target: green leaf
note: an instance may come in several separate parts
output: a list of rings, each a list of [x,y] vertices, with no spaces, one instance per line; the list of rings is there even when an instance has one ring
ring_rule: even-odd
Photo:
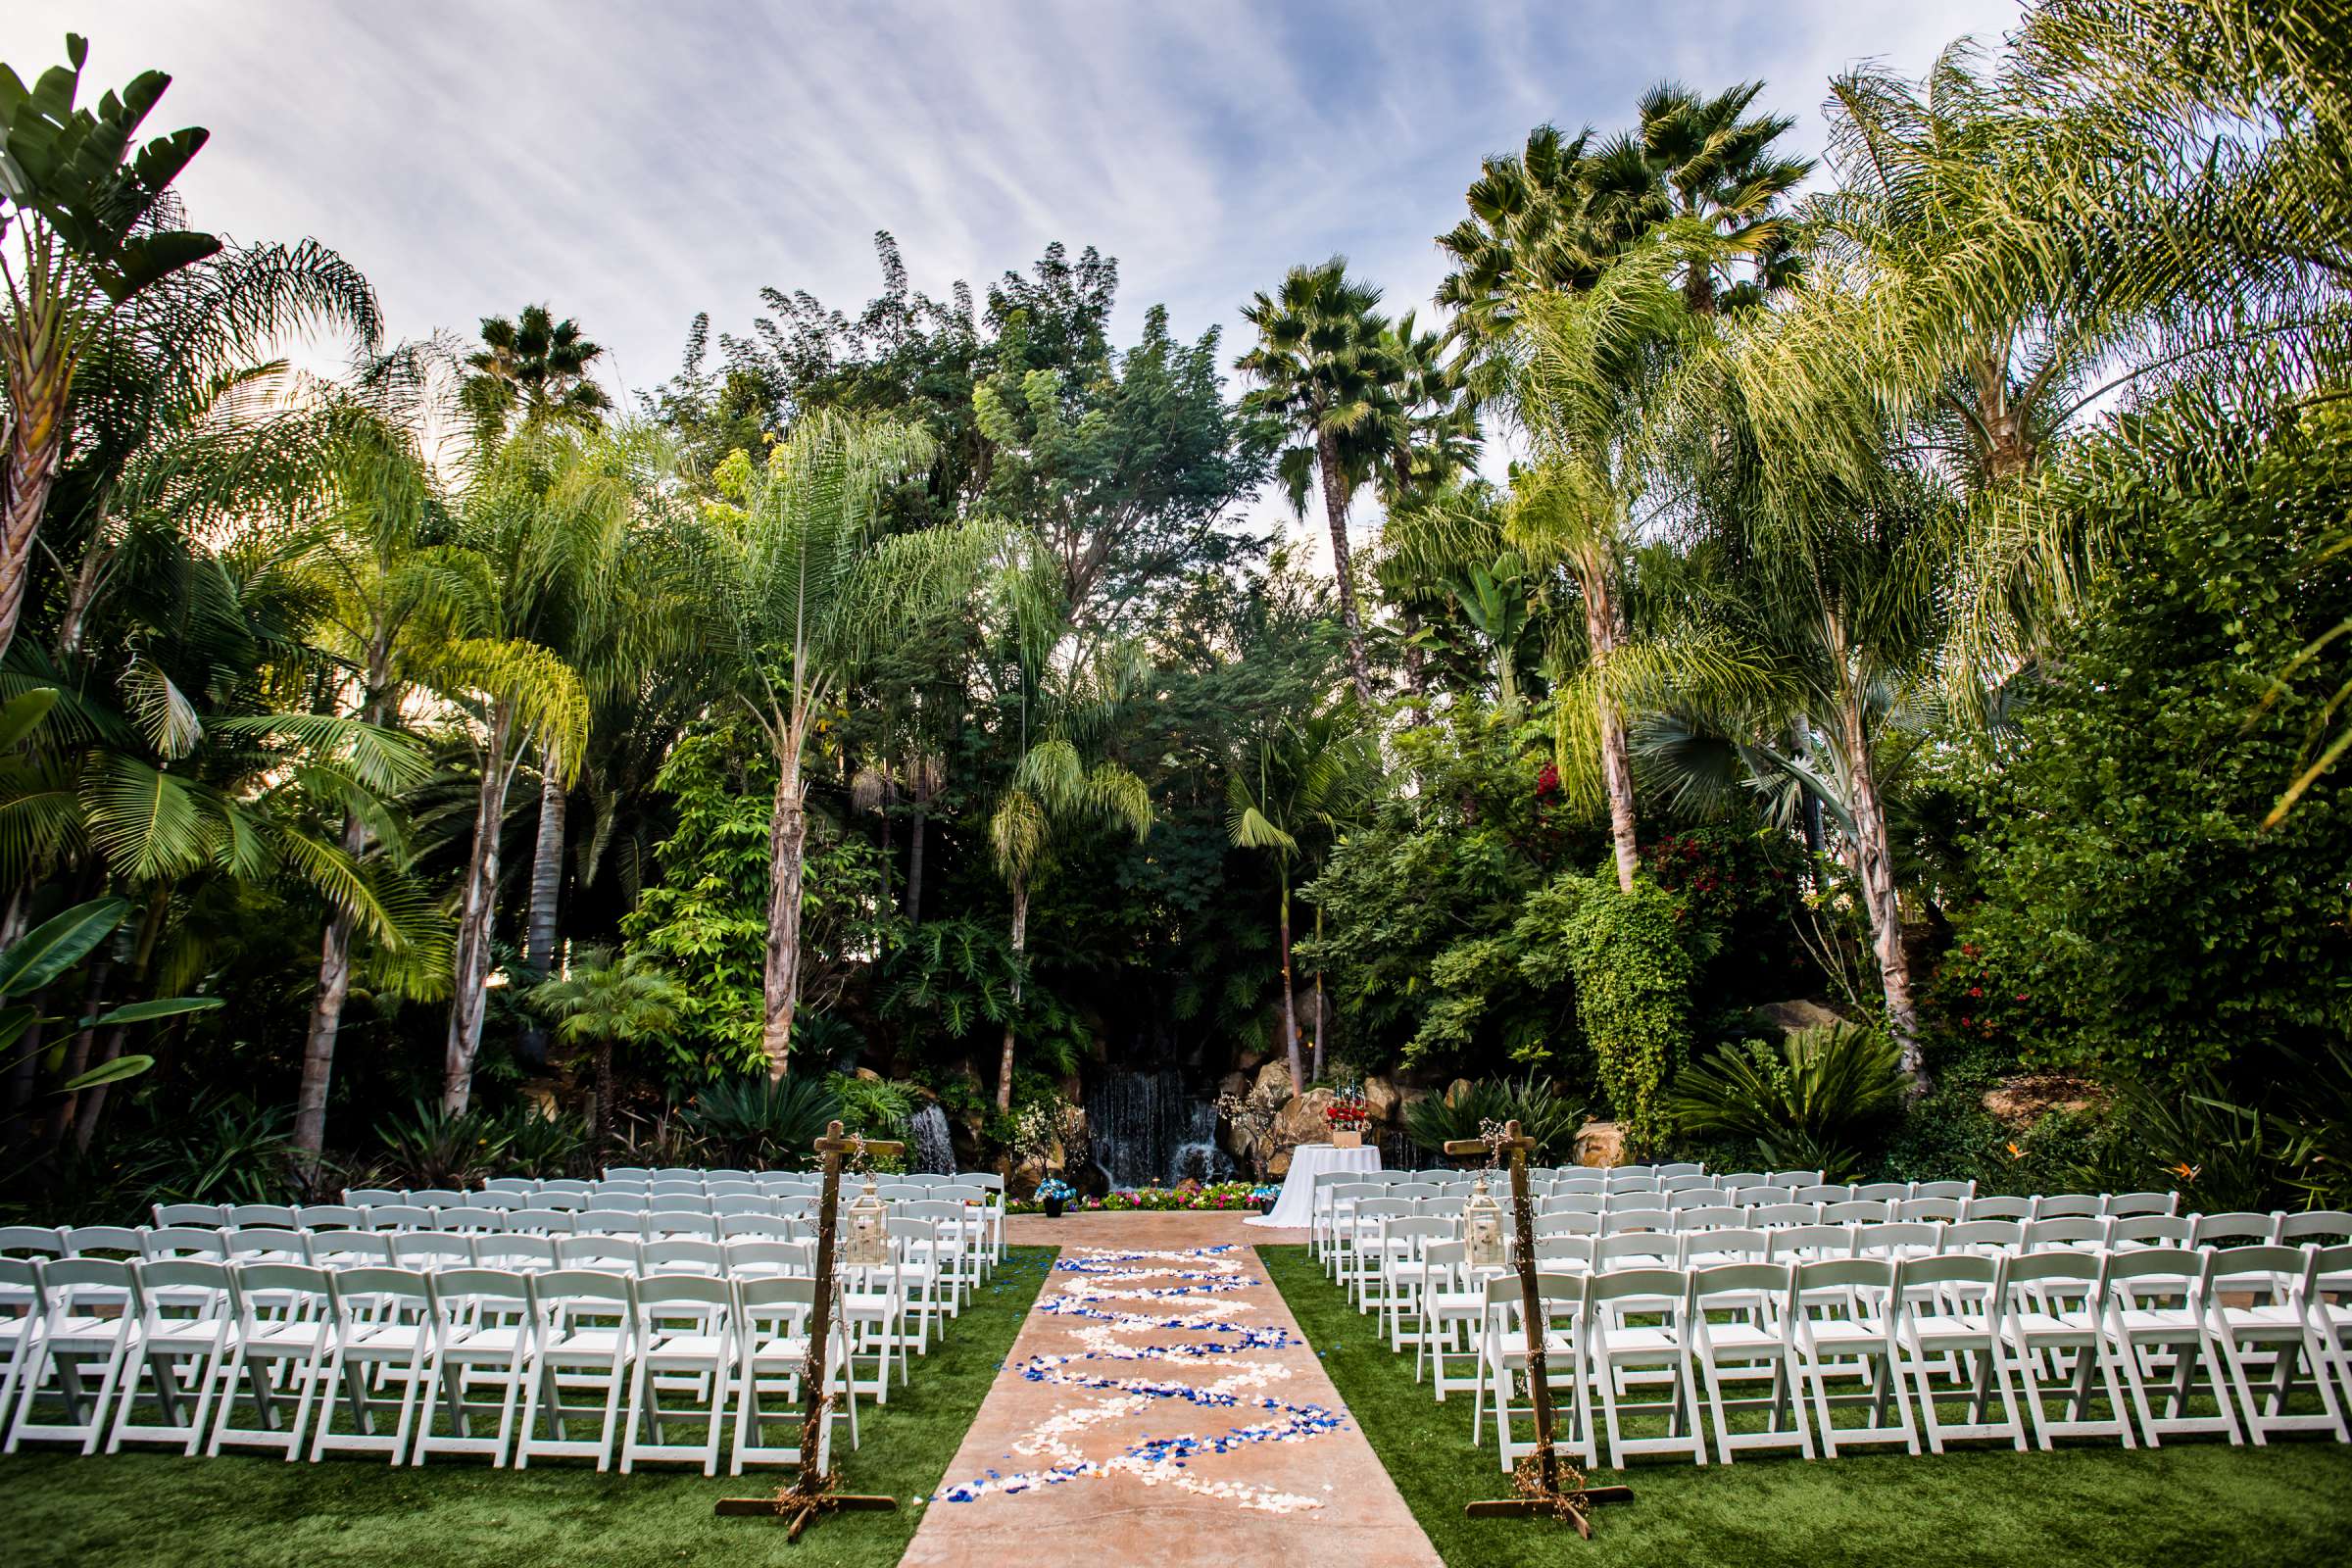
[[[218,997],[172,997],[152,999],[119,1007],[92,1020],[93,1026],[135,1023],[220,1008],[224,1004],[224,999]]]
[[[103,898],[69,908],[22,938],[0,955],[0,998],[37,991],[77,962],[118,927],[130,911],[129,902],[119,898]]]
[[[21,1039],[39,1012],[29,1004],[19,1004],[0,1009],[0,1051],[6,1051]]]
[[[56,688],[38,687],[21,693],[0,707],[0,750],[11,748],[39,725],[61,695]]]
[[[59,1093],[74,1093],[136,1076],[149,1070],[154,1065],[154,1057],[144,1054],[125,1054],[77,1076],[61,1087]]]

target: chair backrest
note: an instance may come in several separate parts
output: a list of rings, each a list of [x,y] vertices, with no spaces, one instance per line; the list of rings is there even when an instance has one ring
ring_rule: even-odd
[[[63,1229],[16,1225],[0,1227],[0,1255],[13,1254],[51,1257],[65,1255],[68,1251]]]
[[[2046,1251],[2015,1254],[2004,1258],[2006,1288],[2013,1300],[2021,1295],[2037,1292],[2044,1299],[2052,1293],[2050,1288],[2070,1282],[2083,1289],[2059,1295],[2082,1295],[2095,1287],[2104,1273],[2105,1259],[2100,1255],[2073,1250],[2051,1250]]]
[[[434,1211],[429,1208],[403,1203],[371,1206],[367,1210],[371,1227],[378,1231],[412,1231],[431,1229],[435,1223]]]
[[[657,1214],[708,1214],[711,1212],[710,1199],[699,1194],[664,1194],[657,1192],[646,1201],[647,1212]]]
[[[1941,1245],[1944,1250],[1981,1250],[2015,1251],[2023,1246],[2023,1222],[2015,1219],[1984,1219],[1965,1221],[1944,1226]]]
[[[398,1266],[430,1269],[473,1267],[475,1259],[474,1243],[463,1234],[444,1232],[405,1232],[393,1236],[393,1256]]]
[[[292,1206],[275,1204],[238,1204],[229,1206],[226,1217],[226,1225],[233,1228],[249,1228],[268,1227],[287,1229],[299,1228],[300,1221],[296,1211]]]
[[[748,1320],[784,1318],[793,1322],[808,1313],[815,1301],[815,1282],[812,1277],[779,1273],[738,1278],[735,1284],[737,1298]]]
[[[2277,1238],[2281,1245],[2300,1245],[2317,1241],[2332,1247],[2352,1241],[2352,1212],[2336,1210],[2310,1210],[2283,1215],[2278,1227]]]
[[[1691,1269],[1689,1274],[1690,1298],[1696,1311],[1703,1314],[1708,1300],[1727,1298],[1754,1298],[1759,1296],[1786,1300],[1791,1289],[1792,1269],[1788,1263],[1756,1262],[1720,1263]]]
[[[301,1263],[257,1262],[236,1264],[232,1270],[239,1314],[246,1322],[312,1316],[320,1307],[332,1311],[331,1276],[326,1270]]]
[[[543,1234],[520,1234],[508,1232],[483,1235],[475,1241],[476,1260],[481,1267],[505,1270],[541,1270],[555,1266],[553,1238]]]
[[[441,1269],[427,1273],[429,1293],[445,1322],[481,1316],[537,1315],[529,1277],[520,1273],[477,1266]]]
[[[1606,1211],[1601,1217],[1601,1231],[1605,1235],[1642,1231],[1672,1234],[1676,1227],[1676,1215],[1663,1207]]]
[[[650,1200],[640,1195],[626,1194],[601,1191],[589,1196],[587,1209],[592,1212],[603,1211],[643,1212]]]
[[[1353,1209],[1356,1224],[1359,1230],[1372,1228],[1373,1223],[1383,1218],[1399,1217],[1409,1213],[1411,1208],[1409,1200],[1387,1198],[1368,1198],[1357,1200]]]
[[[1974,1179],[1964,1180],[1937,1180],[1914,1183],[1910,1196],[1917,1199],[1946,1199],[1964,1201],[1976,1196]]]
[[[1795,1261],[1793,1287],[1797,1298],[1805,1307],[1850,1313],[1857,1306],[1852,1292],[1889,1293],[1893,1289],[1897,1265],[1891,1258],[1855,1256]]]
[[[544,1235],[571,1233],[576,1227],[575,1215],[565,1210],[540,1208],[518,1208],[508,1212],[507,1227],[510,1232]]]
[[[1748,1228],[1750,1209],[1733,1205],[1691,1207],[1674,1211],[1677,1232],[1690,1233],[1728,1228]]]
[[[2283,1304],[2303,1291],[2312,1277],[2312,1265],[2317,1251],[2273,1244],[2215,1249],[2207,1252],[2208,1268],[2203,1288],[2208,1299],[2220,1297],[2225,1306],[2243,1304],[2243,1296],[2268,1297],[2268,1303],[2258,1300],[2250,1304]]]
[[[1825,1201],[1822,1206],[1822,1222],[1836,1224],[1866,1224],[1883,1223],[1894,1218],[1894,1204],[1873,1200],[1852,1200],[1839,1201]],[[1824,1188],[1806,1189],[1810,1192],[1835,1190]]]
[[[655,1240],[669,1236],[681,1236],[716,1241],[718,1234],[718,1217],[707,1213],[655,1211],[644,1215],[641,1232],[646,1240]]]
[[[1600,1193],[1555,1193],[1538,1201],[1538,1213],[1568,1212],[1598,1214],[1602,1211],[1604,1200]]]
[[[2104,1199],[2098,1195],[2077,1194],[2046,1195],[2035,1200],[2033,1218],[2036,1220],[2102,1216],[2104,1209]]]
[[[1915,1193],[1911,1184],[1906,1182],[1875,1182],[1855,1185],[1849,1196],[1849,1200],[1899,1202],[1924,1195]]]
[[[1533,1294],[1540,1307],[1548,1317],[1574,1316],[1586,1299],[1590,1281],[1596,1276],[1580,1273],[1539,1271],[1535,1277]],[[1525,1294],[1521,1279],[1514,1273],[1503,1273],[1486,1280],[1484,1288],[1486,1309],[1491,1315],[1499,1307],[1507,1307],[1515,1312],[1523,1307]]]
[[[702,1317],[731,1314],[738,1283],[714,1276],[683,1273],[645,1274],[636,1284],[640,1321],[685,1315]]]
[[[747,1238],[763,1238],[789,1241],[800,1235],[803,1222],[770,1213],[741,1213],[718,1215],[719,1232],[722,1239]]]
[[[1679,1262],[1680,1243],[1678,1238],[1654,1232],[1630,1232],[1599,1238],[1592,1243],[1592,1266],[1596,1269],[1609,1269],[1624,1260],[1635,1260],[1655,1266],[1665,1262]]]
[[[295,1210],[296,1227],[307,1231],[337,1230],[364,1230],[369,1228],[369,1222],[363,1209],[350,1205],[305,1205]]]
[[[715,1196],[710,1200],[711,1213],[721,1216],[747,1214],[774,1214],[776,1210],[776,1199],[755,1191],[747,1195]]]
[[[508,1210],[466,1206],[436,1209],[436,1229],[475,1234],[507,1231],[510,1227]]]
[[[1946,1228],[1938,1222],[1893,1222],[1857,1225],[1853,1230],[1856,1255],[1880,1255],[1902,1256],[1937,1251],[1942,1246]]]
[[[134,1285],[144,1313],[152,1324],[165,1303],[157,1298],[164,1293],[200,1290],[216,1293],[220,1305],[232,1299],[233,1278],[229,1268],[219,1260],[191,1257],[169,1256],[142,1261],[133,1271]]]
[[[432,1300],[428,1276],[420,1271],[380,1265],[366,1265],[325,1271],[330,1297],[338,1316],[348,1321],[355,1316],[383,1316],[409,1308],[429,1311]]]
[[[2071,1247],[2085,1243],[2097,1245],[2106,1243],[2107,1223],[2100,1219],[2080,1214],[2027,1221],[2023,1226],[2022,1247],[2029,1251],[2046,1248]]]
[[[395,1234],[353,1231],[335,1231],[313,1234],[311,1248],[312,1261],[322,1268],[335,1269],[359,1266],[393,1266],[395,1262]]]
[[[1741,1171],[1730,1173],[1721,1173],[1716,1176],[1717,1183],[1727,1191],[1735,1191],[1746,1187],[1767,1187],[1771,1184],[1766,1173],[1755,1171]]]
[[[1904,1221],[1937,1221],[1951,1223],[1974,1217],[1961,1200],[1949,1199],[1908,1199],[1891,1202],[1893,1218]],[[2022,1214],[2013,1217],[2021,1218],[2028,1217]]]
[[[1799,1225],[1819,1224],[1820,1206],[1815,1204],[1791,1203],[1755,1205],[1748,1213],[1747,1224],[1753,1228],[1774,1229]]]
[[[461,1190],[428,1188],[408,1190],[406,1200],[415,1206],[460,1208],[466,1206],[466,1194]]]
[[[1965,1201],[1962,1212],[1951,1217],[1972,1220],[1993,1218],[2023,1221],[2034,1217],[2034,1202],[2033,1199],[2001,1196],[1972,1198]]]
[[[2205,1253],[2189,1249],[2151,1247],[2107,1253],[2104,1262],[2104,1277],[2109,1299],[2125,1308],[2154,1298],[2193,1297],[2203,1281]]]
[[[718,1242],[695,1238],[668,1238],[644,1242],[639,1253],[641,1269],[646,1273],[698,1272],[715,1276],[725,1273],[726,1254]]]
[[[2178,1213],[2179,1193],[2136,1192],[2107,1196],[2103,1212],[2109,1218],[2150,1215],[2172,1216]]]
[[[366,1208],[404,1204],[407,1200],[404,1194],[398,1191],[385,1189],[347,1189],[343,1193],[344,1204]]]
[[[1769,1229],[1765,1231],[1770,1245],[1769,1258],[1774,1261],[1849,1256],[1855,1254],[1855,1231],[1851,1227],[1817,1224],[1804,1224]]]
[[[584,1234],[552,1238],[558,1268],[634,1273],[639,1269],[642,1242],[631,1237]]]
[[[1846,1203],[1854,1200],[1854,1188],[1845,1184],[1816,1184],[1794,1190],[1793,1200],[1829,1204]]]
[[[2194,1221],[2186,1216],[2164,1214],[2140,1214],[2110,1220],[2106,1245],[2111,1248],[2158,1245],[2186,1248],[2193,1241]]]
[[[1989,1313],[1997,1309],[2002,1272],[2010,1260],[2003,1256],[1979,1253],[1946,1253],[1898,1260],[1895,1298],[1905,1311],[1935,1315],[1953,1310]]]
[[[534,1195],[532,1200],[538,1211],[578,1211],[586,1208],[590,1201],[590,1195],[584,1191],[569,1191],[548,1190]]]
[[[780,1275],[814,1276],[814,1242],[761,1239],[733,1240],[723,1244],[725,1270],[730,1277],[741,1279]]]
[[[1631,1310],[1641,1312],[1661,1311],[1680,1313],[1689,1300],[1689,1276],[1676,1267],[1633,1267],[1592,1274],[1587,1290],[1587,1300],[1595,1310],[1624,1302]]]
[[[634,1178],[642,1179],[650,1178],[653,1173],[650,1168],[625,1166],[608,1166],[604,1168],[603,1175],[607,1180]]]
[[[230,1261],[258,1260],[271,1262],[309,1263],[312,1255],[309,1237],[300,1232],[288,1229],[256,1228],[223,1232],[225,1250]]]
[[[1704,1164],[1697,1162],[1673,1162],[1658,1164],[1655,1168],[1656,1173],[1661,1180],[1665,1179],[1705,1175]]]
[[[1726,1227],[1699,1232],[1685,1232],[1680,1238],[1682,1262],[1685,1267],[1711,1266],[1694,1261],[1706,1258],[1721,1260],[1746,1258],[1762,1261],[1770,1255],[1772,1233],[1751,1228]]]
[[[584,1196],[592,1190],[592,1184],[584,1180],[564,1178],[543,1180],[536,1185],[538,1194],[566,1193]]]
[[[1769,1185],[1785,1188],[1792,1193],[1800,1189],[1823,1184],[1826,1179],[1826,1173],[1819,1170],[1791,1170],[1771,1172],[1767,1179]]]
[[[191,1258],[226,1259],[227,1253],[221,1231],[196,1227],[168,1227],[150,1231],[143,1237],[142,1255],[149,1260]]]
[[[2278,1234],[2278,1215],[2248,1212],[2227,1212],[2196,1215],[2191,1245],[2201,1248],[2220,1245],[2271,1242]]]
[[[1534,1243],[1534,1255],[1540,1268],[1563,1264],[1571,1264],[1584,1269],[1591,1269],[1596,1237],[1553,1234],[1537,1236]]]
[[[75,1256],[110,1254],[133,1257],[140,1255],[143,1250],[143,1233],[127,1226],[73,1226],[66,1230],[64,1238],[67,1251]]]
[[[484,1194],[502,1193],[530,1194],[538,1190],[538,1180],[528,1177],[496,1177],[485,1180],[482,1190]]]
[[[1664,1206],[1673,1211],[1685,1211],[1695,1208],[1725,1206],[1726,1194],[1711,1184],[1702,1183],[1664,1194]]]
[[[1534,1233],[1539,1238],[1552,1236],[1571,1236],[1590,1237],[1599,1235],[1600,1215],[1570,1211],[1534,1215],[1531,1221]]]
[[[1558,1177],[1551,1185],[1553,1195],[1587,1194],[1597,1195],[1607,1192],[1607,1182],[1599,1175],[1583,1174]]]
[[[1733,1186],[1728,1180],[1722,1185],[1731,1203],[1741,1206],[1753,1206],[1783,1202],[1788,1196],[1785,1190],[1760,1182]]]

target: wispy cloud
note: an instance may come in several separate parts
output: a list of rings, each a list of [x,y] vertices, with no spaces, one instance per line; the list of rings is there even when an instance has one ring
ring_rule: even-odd
[[[895,231],[920,288],[1025,267],[1054,238],[1119,257],[1125,327],[1152,301],[1168,304],[1178,330],[1238,329],[1238,306],[1291,264],[1344,251],[1402,308],[1425,304],[1444,270],[1431,237],[1453,222],[1480,156],[1516,145],[1533,123],[1622,125],[1640,90],[1664,75],[1706,86],[1761,76],[1771,105],[1799,117],[1798,143],[1818,148],[1827,76],[1866,56],[1915,70],[1963,31],[1993,37],[2015,22],[2015,0],[1503,0],[1478,5],[1030,0],[740,6],[431,0],[16,0],[0,12],[0,56],[25,74],[59,60],[69,26],[92,37],[92,75],[110,86],[150,66],[175,74],[158,124],[205,123],[215,137],[182,181],[195,220],[245,238],[318,236],[368,270],[404,336],[548,300],[613,349],[610,378],[636,389],[665,378],[695,311],[741,329],[768,284],[854,309],[873,292],[872,230]]]

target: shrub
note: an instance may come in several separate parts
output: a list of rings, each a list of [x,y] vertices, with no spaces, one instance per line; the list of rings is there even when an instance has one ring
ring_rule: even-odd
[[[144,1188],[143,1202],[207,1202],[259,1203],[291,1201],[295,1197],[290,1117],[285,1105],[258,1106],[246,1097],[200,1094],[191,1104],[164,1121],[157,1132],[133,1148],[126,1162],[134,1180]]]
[[[843,1115],[842,1102],[828,1084],[815,1078],[790,1077],[773,1082],[762,1073],[716,1079],[705,1085],[680,1114],[686,1129],[729,1162],[747,1168],[801,1168],[812,1159],[812,1147],[831,1121]]]
[[[1677,925],[1682,911],[1674,897],[1644,879],[1627,894],[1610,881],[1594,877],[1586,888],[1567,925],[1566,943],[1577,985],[1577,1009],[1629,1152],[1638,1156],[1657,1148],[1671,1128],[1664,1093],[1689,1043],[1688,1009],[1694,965]]]
[[[1552,1085],[1530,1073],[1524,1080],[1493,1079],[1476,1081],[1446,1097],[1432,1096],[1411,1103],[1404,1114],[1407,1133],[1417,1147],[1437,1154],[1446,1142],[1479,1138],[1484,1123],[1519,1120],[1523,1135],[1535,1140],[1538,1163],[1556,1163],[1573,1157],[1577,1133],[1585,1119],[1584,1107],[1561,1097]]]
[[[1780,1042],[1754,1041],[1718,1050],[1682,1072],[1672,1099],[1673,1111],[1682,1130],[1704,1137],[1730,1137],[1751,1141],[1764,1163],[1785,1168],[1825,1170],[1831,1180],[1848,1180],[1860,1167],[1862,1149],[1903,1096],[1898,1053],[1892,1042],[1876,1032],[1846,1023],[1791,1032]]]
[[[509,1122],[476,1108],[454,1115],[429,1102],[418,1101],[405,1116],[396,1114],[378,1125],[377,1131],[388,1161],[406,1186],[464,1189],[505,1170],[515,1130]]]
[[[508,1137],[501,1173],[537,1177],[558,1177],[572,1174],[573,1161],[587,1149],[590,1135],[585,1122],[574,1116],[545,1114],[528,1104],[513,1107],[500,1121]]]

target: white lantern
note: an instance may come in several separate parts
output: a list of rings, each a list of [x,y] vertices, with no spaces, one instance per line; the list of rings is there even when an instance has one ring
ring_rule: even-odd
[[[856,1268],[873,1268],[888,1265],[889,1256],[888,1208],[878,1195],[874,1180],[869,1175],[863,1181],[860,1193],[848,1208],[849,1231],[845,1252],[846,1265]]]
[[[1473,1269],[1499,1269],[1507,1263],[1499,1205],[1490,1193],[1484,1172],[1476,1177],[1473,1193],[1464,1210],[1467,1262]]]

